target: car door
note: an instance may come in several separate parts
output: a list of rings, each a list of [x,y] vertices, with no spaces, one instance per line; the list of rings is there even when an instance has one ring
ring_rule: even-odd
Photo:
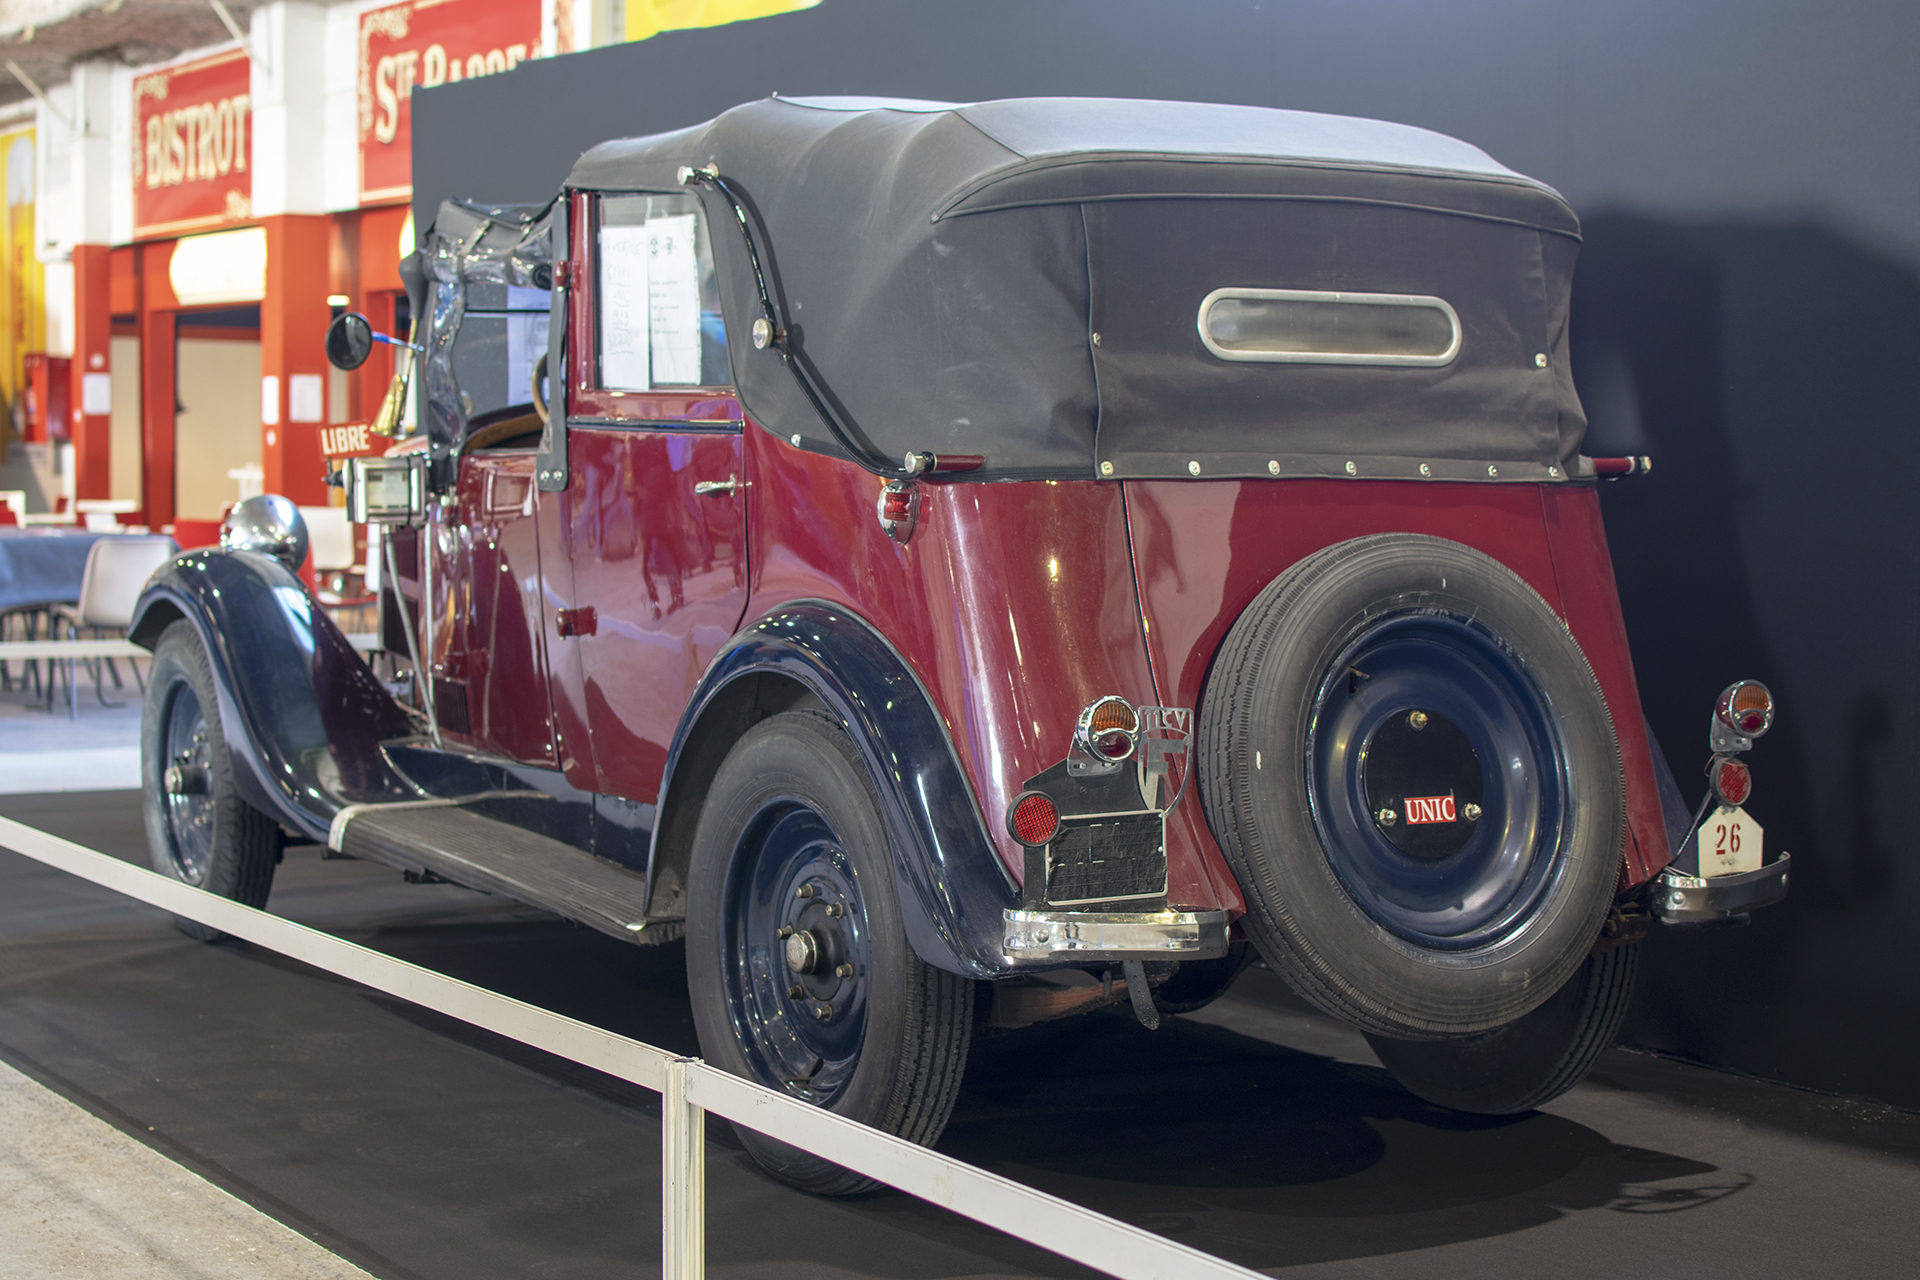
[[[461,459],[459,531],[470,581],[471,603],[466,615],[465,669],[467,712],[472,740],[482,749],[517,760],[551,765],[555,751],[541,610],[541,568],[536,509],[544,497],[533,484],[534,456],[531,446],[480,450]]]
[[[569,321],[567,422],[568,485],[561,497],[560,535],[571,574],[569,606],[558,616],[557,642],[573,648],[574,664],[554,666],[580,716],[559,718],[564,753],[598,791],[649,804],[656,800],[669,746],[696,680],[742,618],[747,589],[741,411],[732,389],[705,222],[692,195],[607,195],[577,200],[570,255],[576,287]]]

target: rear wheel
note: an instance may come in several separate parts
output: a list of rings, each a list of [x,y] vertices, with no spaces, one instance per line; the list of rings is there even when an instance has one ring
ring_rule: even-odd
[[[902,927],[887,838],[864,766],[843,729],[821,712],[807,710],[770,717],[743,736],[720,767],[701,815],[690,871],[687,935],[689,987],[702,1053],[713,1065],[925,1146],[939,1138],[957,1095],[972,1031],[972,983],[923,963],[911,950]],[[879,1184],[816,1156],[736,1125],[743,1143],[769,1173],[806,1191],[838,1195],[865,1192]]]
[[[143,809],[153,867],[162,874],[255,908],[266,905],[279,852],[278,824],[240,797],[222,727],[211,666],[196,630],[184,620],[169,625],[155,648],[142,711],[142,775]],[[218,941],[226,935],[196,922],[175,916],[179,929],[201,941]]]
[[[1269,963],[1306,999],[1369,1032],[1402,1040],[1441,1039],[1485,1032],[1522,1017],[1560,989],[1588,956],[1615,888],[1624,837],[1624,795],[1618,749],[1603,695],[1582,652],[1547,603],[1506,567],[1461,544],[1418,535],[1390,533],[1339,544],[1305,560],[1268,586],[1242,614],[1216,657],[1203,703],[1201,782],[1209,822],[1248,896],[1244,926]]]
[[[1512,1023],[1475,1037],[1446,1041],[1402,1041],[1369,1034],[1367,1039],[1386,1067],[1408,1090],[1431,1102],[1458,1110],[1495,1115],[1520,1113],[1545,1105],[1577,1084],[1612,1043],[1629,1007],[1638,965],[1638,944],[1625,944],[1591,955],[1577,974],[1545,1003]]]

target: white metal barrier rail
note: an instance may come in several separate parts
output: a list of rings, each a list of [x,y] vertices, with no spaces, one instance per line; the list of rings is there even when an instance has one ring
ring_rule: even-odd
[[[689,1059],[363,947],[190,886],[13,820],[0,817],[0,845],[86,880],[380,991],[662,1094],[662,1275],[670,1280],[699,1280],[705,1270],[704,1168],[706,1112],[718,1114],[1022,1240],[1125,1280],[1252,1280],[1258,1273],[824,1110]]]

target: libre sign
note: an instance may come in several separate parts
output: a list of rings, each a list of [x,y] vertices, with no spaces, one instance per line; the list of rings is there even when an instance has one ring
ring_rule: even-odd
[[[135,237],[173,235],[251,218],[251,167],[250,66],[245,52],[237,49],[138,77],[133,81],[134,129],[132,164]]]
[[[361,15],[358,75],[359,113],[360,203],[407,198],[411,193],[411,93],[415,89],[508,70],[538,52],[541,33],[541,0],[412,0]]]

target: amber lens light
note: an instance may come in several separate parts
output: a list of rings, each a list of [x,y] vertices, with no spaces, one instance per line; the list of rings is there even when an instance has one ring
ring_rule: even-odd
[[[1009,816],[1009,829],[1019,843],[1026,846],[1035,847],[1049,843],[1060,826],[1057,810],[1050,798],[1043,794],[1031,792],[1018,798],[1012,806]]]
[[[1771,725],[1774,707],[1770,691],[1758,681],[1743,681],[1730,686],[1721,696],[1717,709],[1718,717],[1731,729],[1747,737],[1756,737],[1766,732]]]
[[[1089,722],[1089,733],[1096,738],[1114,731],[1124,734],[1132,734],[1137,726],[1137,717],[1133,708],[1123,700],[1114,697],[1095,704]]]
[[[1740,760],[1725,756],[1715,756],[1709,767],[1709,779],[1716,796],[1722,804],[1731,807],[1742,805],[1751,793],[1751,776],[1748,767]]]

